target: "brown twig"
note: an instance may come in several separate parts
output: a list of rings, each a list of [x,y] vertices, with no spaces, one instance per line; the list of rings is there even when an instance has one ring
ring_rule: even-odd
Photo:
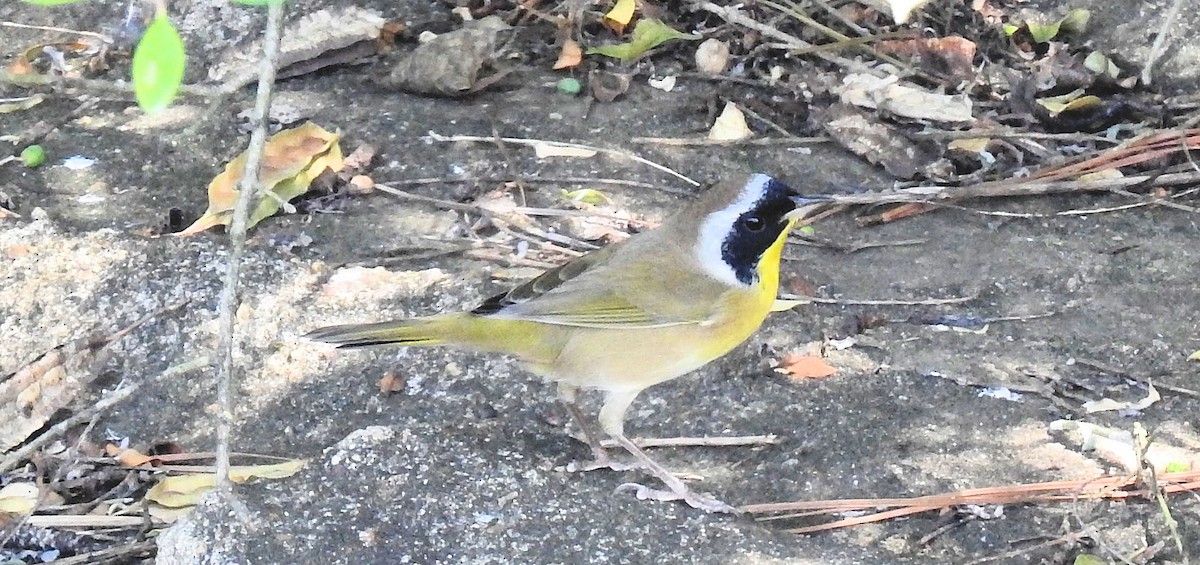
[[[605,148],[569,142],[554,141],[522,138],[501,137],[501,141],[516,145],[535,146],[543,144],[554,147],[591,151],[621,158],[629,159],[674,176],[694,186],[700,186],[701,183],[666,166],[625,151]],[[440,142],[478,142],[495,143],[497,138],[484,136],[462,135],[445,136],[431,131],[427,134],[429,139]]]
[[[636,144],[645,144],[684,147],[690,147],[694,146],[705,147],[750,146],[791,146],[804,145],[829,142],[829,138],[819,137],[755,138],[739,140],[714,140],[706,138],[675,138],[653,137],[634,137],[630,141]]]

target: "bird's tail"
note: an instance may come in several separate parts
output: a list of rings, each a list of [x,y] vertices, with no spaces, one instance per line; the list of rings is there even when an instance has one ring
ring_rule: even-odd
[[[391,344],[409,346],[424,346],[439,345],[457,341],[462,328],[462,314],[445,315],[375,323],[340,325],[321,328],[306,334],[304,338],[331,344],[341,347],[362,347]]]

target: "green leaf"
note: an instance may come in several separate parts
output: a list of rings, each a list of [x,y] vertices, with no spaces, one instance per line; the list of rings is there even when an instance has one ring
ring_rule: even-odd
[[[1184,472],[1188,471],[1192,468],[1188,463],[1175,461],[1167,464],[1164,469],[1164,472],[1168,473],[1179,472]]]
[[[1010,37],[1018,31],[1020,30],[1020,27],[1012,24],[1004,24],[1003,31],[1004,35]]]
[[[1059,23],[1062,32],[1069,33],[1081,34],[1085,32],[1090,19],[1090,12],[1085,9],[1074,9],[1069,12]]]
[[[46,159],[45,151],[43,147],[35,144],[27,147],[21,152],[20,157],[24,165],[30,168],[34,168],[38,167],[44,163]]]
[[[697,40],[701,38],[678,31],[658,20],[646,18],[639,21],[636,25],[628,42],[619,44],[602,46],[588,49],[587,54],[599,54],[619,59],[625,61],[638,57],[653,48],[675,39]]]
[[[182,83],[186,61],[183,41],[165,14],[159,14],[149,26],[135,49],[132,61],[132,78],[136,97],[140,107],[149,114],[154,114],[166,108],[176,95]]]
[[[594,205],[603,205],[609,202],[608,197],[598,190],[585,188],[572,191],[561,190],[561,196],[566,200]]]
[[[43,6],[51,6],[72,3],[80,1],[81,0],[23,0],[27,3]]]
[[[1090,554],[1078,554],[1073,563],[1073,565],[1108,565],[1109,562],[1097,556]]]
[[[798,231],[806,235],[812,235],[816,233],[816,231],[814,227],[810,225],[806,225],[799,228],[798,227]]]
[[[281,4],[286,0],[233,0],[234,2],[239,3],[244,5],[257,6],[263,6],[271,4]]]
[[[1055,37],[1059,32],[1062,20],[1050,23],[1027,22],[1027,25],[1033,40],[1038,43],[1043,43],[1048,41]]]

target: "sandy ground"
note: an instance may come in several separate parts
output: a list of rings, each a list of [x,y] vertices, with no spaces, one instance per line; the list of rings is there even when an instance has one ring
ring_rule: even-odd
[[[556,469],[588,454],[586,446],[563,434],[564,413],[553,401],[553,389],[503,358],[435,349],[331,353],[296,338],[316,326],[464,309],[534,271],[460,257],[397,260],[428,234],[445,234],[458,220],[456,214],[378,194],[350,200],[338,213],[283,216],[262,223],[248,244],[241,310],[236,450],[311,459],[308,469],[290,479],[240,487],[254,521],[242,524],[220,503],[211,503],[166,535],[159,559],[167,563],[968,563],[1087,527],[1110,553],[1125,555],[1163,539],[1169,543],[1154,563],[1182,563],[1152,502],[1081,502],[981,509],[988,519],[931,515],[809,536],[783,533],[783,526],[612,494],[618,484],[646,478],[635,472],[567,473]],[[1126,430],[1139,421],[1162,442],[1197,449],[1200,399],[1162,390],[1162,400],[1136,416],[1078,414],[1080,399],[1027,392],[1008,400],[981,394],[995,386],[1027,391],[1055,379],[1092,385],[1082,396],[1144,397],[1132,381],[1082,362],[1091,359],[1158,383],[1197,389],[1197,365],[1185,359],[1199,347],[1197,216],[1158,206],[1115,213],[1024,219],[945,210],[873,229],[860,229],[844,215],[817,225],[817,236],[840,243],[920,241],[853,252],[794,245],[783,268],[785,284],[816,289],[822,297],[908,299],[978,296],[965,304],[908,307],[809,305],[775,315],[747,344],[692,376],[651,389],[633,406],[627,428],[636,436],[777,434],[780,444],[756,448],[689,448],[656,451],[667,467],[704,476],[700,488],[735,504],[811,499],[915,496],[965,488],[1088,477],[1113,467],[1047,426],[1065,416]],[[37,170],[0,166],[0,188],[17,202],[21,219],[0,220],[0,372],[6,373],[73,336],[114,330],[156,308],[186,300],[187,305],[153,319],[120,342],[89,398],[123,379],[147,381],[140,394],[101,422],[139,445],[169,438],[199,452],[212,446],[213,373],[200,372],[162,382],[149,377],[213,347],[217,295],[228,239],[215,232],[188,239],[136,235],[165,223],[172,207],[191,220],[204,211],[206,182],[245,145],[231,116],[252,103],[245,92],[217,111],[184,102],[157,121],[142,119],[123,101],[105,101],[46,137],[50,165]],[[282,82],[280,100],[311,109],[314,122],[343,131],[345,148],[369,141],[381,150],[371,175],[379,181],[456,175],[627,178],[689,191],[686,185],[635,163],[606,158],[540,161],[523,151],[500,152],[491,144],[436,144],[422,138],[427,132],[543,138],[628,148],[631,136],[691,136],[705,127],[707,102],[723,87],[696,80],[669,94],[639,84],[617,103],[591,105],[553,92],[551,73],[523,68],[511,87],[462,100],[424,98],[382,90],[361,80],[368,71],[350,69]],[[765,171],[814,193],[838,186],[888,187],[885,175],[830,144],[806,149],[636,147],[639,153],[708,182],[738,172]],[[857,315],[901,320],[913,316],[1033,317],[992,323],[985,333],[946,332],[928,325],[898,322],[863,334],[855,348],[879,367],[799,383],[771,371],[770,362],[784,353],[842,332]],[[1121,204],[1116,197],[1076,196],[985,202],[980,208],[1037,214]],[[616,204],[653,221],[687,198],[658,190],[606,187]],[[0,116],[0,133],[14,134],[76,107],[78,101],[59,98],[28,112]],[[1200,503],[1188,494],[1171,500],[1187,552],[1200,552]],[[1069,563],[1079,549],[1052,547],[1001,560],[1008,563]],[[1132,20],[1155,21],[1153,9],[1098,17],[1111,42]],[[389,370],[408,381],[403,392],[384,397],[375,384]],[[436,185],[413,190],[439,198],[457,199],[477,188]],[[42,17],[30,6],[4,6],[0,19],[34,21]],[[370,267],[371,282],[343,289],[328,281]],[[1184,89],[1200,67],[1177,57],[1169,62]],[[527,195],[534,205],[552,205],[560,186],[539,185]],[[77,153],[97,160],[85,171],[67,170],[61,160]],[[37,36],[2,30],[23,45]],[[287,248],[302,233],[311,244]],[[955,519],[962,523],[924,539]]]

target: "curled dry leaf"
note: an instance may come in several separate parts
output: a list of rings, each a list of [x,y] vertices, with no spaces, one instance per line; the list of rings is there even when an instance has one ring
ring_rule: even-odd
[[[30,514],[37,506],[39,491],[37,485],[31,482],[15,482],[0,488],[0,514],[8,514],[22,516]]]
[[[264,189],[273,192],[275,196],[264,194],[258,196],[256,205],[249,219],[248,228],[277,212],[281,204],[307,192],[313,180],[327,170],[340,171],[344,165],[337,134],[330,133],[314,123],[310,122],[297,128],[281,131],[268,140],[264,151],[260,180]],[[209,205],[204,215],[175,236],[192,236],[218,225],[228,225],[240,191],[239,186],[245,171],[246,152],[243,152],[226,166],[225,170],[211,182],[208,189]]]
[[[802,380],[824,378],[837,374],[838,369],[830,364],[823,358],[818,355],[790,353],[780,359],[776,364],[775,371],[796,380]]]
[[[630,75],[598,70],[594,70],[589,73],[588,80],[592,96],[599,102],[611,102],[626,92],[629,88],[632,80]]]
[[[165,507],[174,508],[193,506],[199,502],[200,498],[215,486],[215,473],[165,476],[147,492],[146,499]],[[302,460],[291,460],[280,463],[266,465],[236,466],[230,468],[229,477],[231,481],[240,484],[256,478],[267,479],[276,479],[289,477],[302,469],[306,462]],[[163,469],[170,470],[165,465]]]
[[[912,86],[898,84],[899,78],[894,76],[881,78],[866,74],[853,74],[845,77],[839,93],[842,102],[861,107],[881,110],[898,117],[952,124],[969,124],[974,122],[971,99],[965,94],[950,95],[931,92]]]
[[[728,43],[714,38],[709,38],[701,43],[697,48],[695,55],[695,63],[698,71],[714,75],[718,75],[724,72],[728,65],[730,54],[730,49]]]
[[[617,0],[611,10],[604,15],[604,24],[617,33],[623,33],[625,27],[631,22],[635,12],[636,4],[636,0]]]
[[[708,140],[735,141],[747,139],[753,136],[753,132],[749,129],[743,112],[733,102],[728,102],[708,133]]]
[[[973,62],[976,52],[976,43],[960,36],[950,36],[942,38],[929,38],[880,41],[877,46],[878,51],[898,55],[918,57],[923,67],[941,71],[951,75],[966,78],[972,76],[974,71]]]
[[[567,39],[563,42],[559,57],[553,67],[554,70],[577,67],[582,61],[583,51],[579,43],[572,39]]]
[[[380,392],[385,395],[404,391],[406,386],[405,379],[397,376],[394,372],[388,371],[380,379],[378,384]]]

